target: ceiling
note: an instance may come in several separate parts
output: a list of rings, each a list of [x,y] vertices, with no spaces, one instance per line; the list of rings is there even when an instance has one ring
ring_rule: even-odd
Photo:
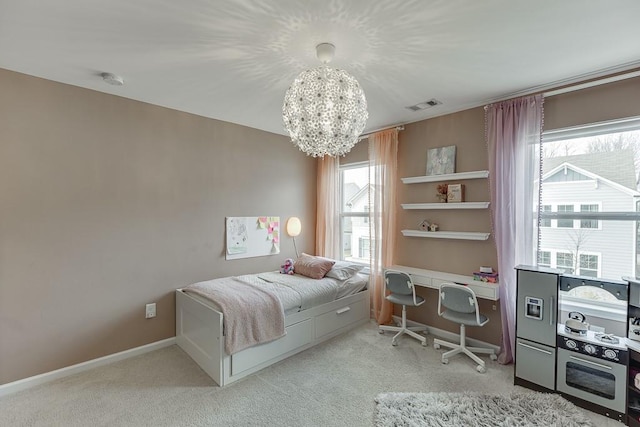
[[[284,93],[299,71],[320,65],[314,54],[317,43],[331,42],[337,47],[333,66],[347,70],[358,79],[368,99],[369,117],[365,131],[420,120],[587,78],[640,67],[640,1],[634,0],[517,0],[181,0],[57,0],[0,0],[0,68],[6,69],[285,135],[281,113]],[[124,79],[125,86],[105,85],[99,74],[111,71]],[[434,98],[443,104],[416,113],[404,108]]]

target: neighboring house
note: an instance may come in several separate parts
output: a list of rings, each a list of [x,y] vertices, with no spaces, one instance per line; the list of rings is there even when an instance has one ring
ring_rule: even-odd
[[[637,188],[633,153],[630,149],[610,152],[585,154],[544,159],[543,169],[541,211],[546,212],[623,212],[635,211],[640,195]],[[636,221],[623,221],[592,219],[545,219],[543,214],[541,221],[539,265],[563,269],[572,274],[587,276],[620,279],[621,275],[635,276],[637,244]]]
[[[352,217],[350,222],[351,228],[345,227],[343,246],[345,250],[345,255],[347,252],[347,246],[350,250],[350,256],[348,259],[352,261],[368,263],[370,258],[369,219],[366,215],[359,217]],[[373,189],[373,185],[367,184],[354,193],[350,198],[346,199],[346,207],[352,212],[358,212],[369,213],[370,209],[370,193]]]

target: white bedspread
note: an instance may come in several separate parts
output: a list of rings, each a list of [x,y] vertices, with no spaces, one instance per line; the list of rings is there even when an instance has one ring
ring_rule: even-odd
[[[337,296],[340,281],[331,278],[313,279],[300,275],[287,275],[276,272],[267,272],[258,274],[259,278],[271,284],[277,284],[290,290],[298,295],[300,311],[335,300]]]

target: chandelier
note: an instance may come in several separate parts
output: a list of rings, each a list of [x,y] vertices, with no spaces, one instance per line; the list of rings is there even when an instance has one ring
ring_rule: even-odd
[[[343,156],[350,151],[357,142],[364,129],[368,115],[365,94],[356,79],[344,70],[330,68],[326,64],[332,60],[335,49],[333,44],[323,43],[316,46],[317,57],[324,64],[316,68],[304,71],[298,75],[286,92],[283,107],[283,123],[293,142],[300,150],[313,157],[336,156]]]

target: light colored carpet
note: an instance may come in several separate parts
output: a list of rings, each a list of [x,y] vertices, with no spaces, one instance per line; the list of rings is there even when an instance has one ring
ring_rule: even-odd
[[[581,427],[593,426],[589,419],[575,406],[558,395],[539,393],[514,393],[510,396],[472,393],[384,393],[376,397],[375,427],[419,427],[455,427],[459,426],[472,427],[529,427],[536,426]]]
[[[340,426],[369,427],[373,425],[376,395],[387,392],[475,392],[508,395],[515,391],[527,392],[522,388],[513,385],[513,365],[503,366],[487,359],[487,374],[478,373],[473,362],[465,357],[452,357],[448,365],[441,365],[440,358],[443,351],[432,348],[433,336],[428,337],[429,347],[422,347],[417,340],[402,337],[397,347],[391,346],[391,334],[379,335],[375,323],[369,323],[341,336],[285,360],[221,389],[176,345],[81,373],[0,398],[0,426],[220,426]],[[583,410],[597,427],[620,426],[617,422]]]

